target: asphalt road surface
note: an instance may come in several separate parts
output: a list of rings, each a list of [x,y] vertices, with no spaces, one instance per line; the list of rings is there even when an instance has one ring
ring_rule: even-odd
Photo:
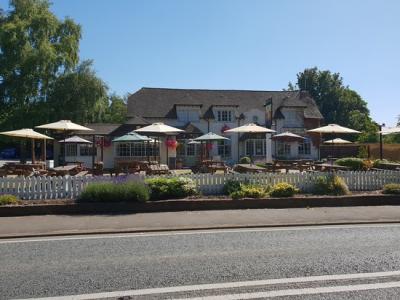
[[[278,297],[282,299],[400,299],[400,224],[386,225],[300,227],[242,230],[200,231],[140,234],[67,237],[35,239],[0,240],[0,299],[52,297],[56,299],[255,299]]]

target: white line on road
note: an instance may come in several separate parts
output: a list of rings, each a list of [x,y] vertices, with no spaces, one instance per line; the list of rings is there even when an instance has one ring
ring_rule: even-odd
[[[291,231],[314,230],[348,229],[359,228],[377,228],[400,227],[400,224],[376,224],[372,225],[357,224],[353,225],[343,225],[305,226],[283,227],[262,228],[240,229],[195,230],[181,231],[154,232],[150,233],[137,233],[115,234],[107,234],[85,235],[69,236],[36,238],[32,238],[10,239],[0,240],[0,244],[26,243],[35,242],[63,241],[76,240],[105,239],[128,238],[153,237],[164,236],[192,235],[201,234],[213,234],[234,233],[257,232]]]
[[[400,288],[400,281],[396,281],[394,282],[390,282],[370,284],[351,285],[343,286],[331,286],[314,288],[292,289],[281,290],[261,292],[249,293],[230,294],[226,295],[210,296],[190,298],[178,298],[174,300],[228,300],[251,299],[260,299],[276,297],[288,296],[305,295],[318,294],[331,293],[346,292],[359,291],[372,290],[392,288]]]
[[[97,293],[76,295],[54,297],[36,298],[32,298],[30,299],[53,300],[86,300],[91,299],[112,298],[128,296],[141,296],[155,294],[159,294],[183,292],[235,288],[271,285],[279,284],[298,283],[323,281],[344,280],[357,279],[374,278],[396,276],[400,276],[400,271],[388,271],[386,272],[362,273],[349,274],[327,275],[302,277],[271,279],[251,281],[233,282],[210,284],[193,285],[169,287],[155,288],[132,290]],[[231,298],[235,300],[240,298]],[[217,298],[221,300],[225,298]]]

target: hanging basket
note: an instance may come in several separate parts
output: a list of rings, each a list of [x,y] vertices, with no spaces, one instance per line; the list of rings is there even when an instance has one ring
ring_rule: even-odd
[[[166,146],[170,149],[176,149],[178,144],[176,140],[172,139],[167,139],[166,142]]]

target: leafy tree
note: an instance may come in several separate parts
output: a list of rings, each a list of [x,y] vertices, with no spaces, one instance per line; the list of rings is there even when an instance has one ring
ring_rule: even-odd
[[[303,71],[297,74],[297,84],[289,83],[288,89],[291,90],[299,89],[308,91],[315,101],[324,117],[325,123],[335,123],[362,131],[364,133],[358,136],[358,140],[364,142],[376,142],[378,128],[371,118],[368,109],[367,104],[356,91],[352,90],[343,84],[343,80],[339,73],[333,73],[327,70],[322,71],[315,67]]]
[[[109,106],[107,110],[106,119],[105,117],[105,122],[112,123],[121,123],[125,122],[127,114],[127,110],[126,99],[119,96],[115,94],[111,94],[109,97]]]
[[[105,120],[108,107],[107,85],[98,77],[93,69],[93,61],[87,60],[81,63],[71,72],[67,72],[56,79],[49,96],[48,103],[48,118],[53,120],[66,119],[70,119],[76,122],[81,123],[101,122]]]
[[[81,28],[69,18],[61,22],[49,9],[49,2],[45,0],[10,0],[10,11],[6,13],[0,11],[0,117],[0,122],[10,121],[22,125],[33,125],[30,118],[32,108],[35,104],[46,100],[48,90],[57,75],[74,67],[78,61],[78,48],[81,35]]]

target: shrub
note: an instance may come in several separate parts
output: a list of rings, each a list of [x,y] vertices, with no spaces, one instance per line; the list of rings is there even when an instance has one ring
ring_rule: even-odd
[[[335,164],[348,167],[352,170],[356,171],[359,170],[366,170],[368,167],[362,158],[342,158],[335,161]]]
[[[5,195],[0,195],[0,206],[3,205],[18,204],[19,200],[16,196],[7,194],[3,194]]]
[[[239,181],[233,180],[229,180],[225,183],[223,191],[225,195],[230,195],[235,192],[239,191],[241,188],[241,183]]]
[[[390,162],[386,159],[381,159],[383,160],[378,159],[373,162],[373,166],[374,168],[378,168],[380,167],[382,163],[388,163]]]
[[[391,183],[393,184],[388,184],[384,185],[383,189],[383,193],[386,194],[400,194],[400,184]]]
[[[150,189],[150,198],[153,200],[171,199],[182,198],[193,195],[197,194],[197,187],[194,181],[188,178],[178,177],[174,178],[157,178],[146,180],[146,182]]]
[[[291,197],[300,192],[298,188],[297,188],[291,184],[284,182],[276,184],[272,187],[272,188],[269,194],[272,197]]]
[[[141,183],[131,182],[119,184],[111,183],[93,183],[88,185],[81,194],[78,198],[78,202],[138,202],[147,201],[149,198],[149,190],[147,186]]]
[[[347,185],[342,178],[336,175],[330,175],[326,176],[321,176],[316,178],[313,188],[312,193],[316,195],[345,195],[350,194],[350,192]]]
[[[240,190],[235,191],[229,195],[233,198],[231,199],[251,198],[262,198],[267,196],[267,191],[264,187],[257,185],[251,185],[241,184],[240,186]]]
[[[251,158],[246,156],[241,158],[240,159],[240,164],[250,164],[251,162]]]

